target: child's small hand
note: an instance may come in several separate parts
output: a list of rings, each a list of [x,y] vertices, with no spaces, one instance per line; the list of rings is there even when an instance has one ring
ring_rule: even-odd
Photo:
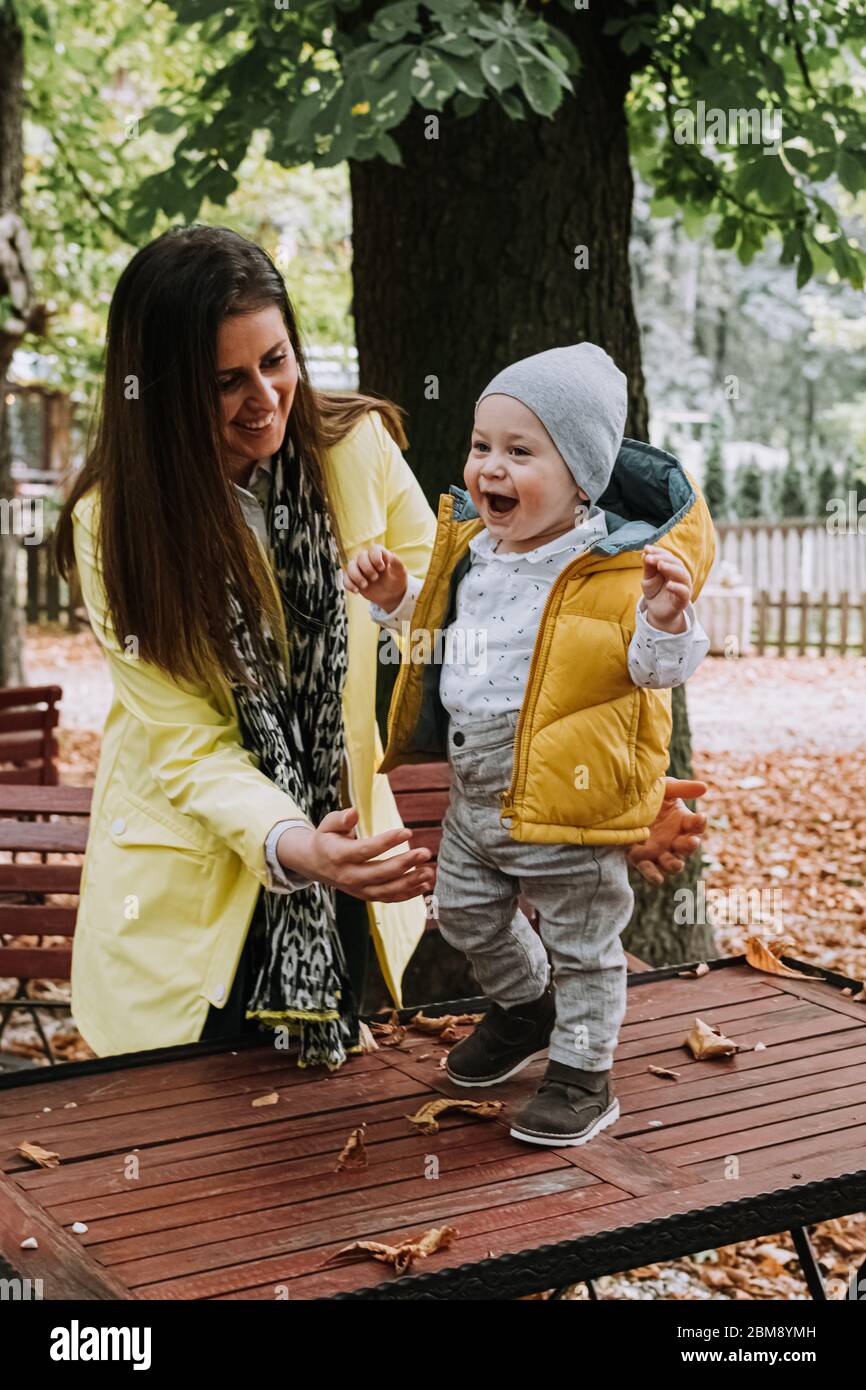
[[[388,612],[396,608],[406,593],[409,573],[397,555],[374,543],[369,547],[358,552],[349,562],[343,573],[344,586],[349,592],[358,593]]]
[[[683,563],[669,551],[661,547],[649,545],[643,549],[644,566],[642,584],[643,593],[646,599],[646,617],[652,626],[660,630],[674,633],[685,631],[687,626],[684,611],[691,600],[692,592],[691,576]]]

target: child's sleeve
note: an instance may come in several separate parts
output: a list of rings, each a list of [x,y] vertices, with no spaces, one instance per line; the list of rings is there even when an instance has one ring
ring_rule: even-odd
[[[419,594],[423,585],[423,580],[415,575],[409,573],[407,581],[407,589],[402,599],[395,609],[388,613],[375,603],[371,604],[369,610],[371,618],[381,626],[398,631],[403,621],[410,621]]]
[[[654,628],[645,616],[646,600],[642,595],[637,605],[636,628],[629,645],[628,658],[628,670],[633,683],[638,687],[658,689],[680,686],[692,676],[709,649],[709,639],[698,619],[691,602],[683,612],[688,626],[682,633],[668,633]]]

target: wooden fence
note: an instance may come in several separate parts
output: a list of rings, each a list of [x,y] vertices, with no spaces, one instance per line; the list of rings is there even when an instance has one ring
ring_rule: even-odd
[[[717,554],[715,572],[723,561],[732,563],[756,596],[765,591],[778,603],[783,595],[795,596],[798,605],[803,591],[812,596],[813,602],[821,602],[824,594],[830,606],[839,606],[845,594],[850,604],[856,604],[866,591],[866,534],[855,530],[836,532],[820,521],[744,521],[716,525]]]
[[[52,535],[46,534],[41,544],[28,546],[21,542],[18,554],[18,603],[27,623],[61,622],[73,630],[79,626],[79,618],[84,614],[83,601],[76,578],[70,587],[59,575],[53,562]]]
[[[789,595],[783,590],[775,600],[766,590],[758,594],[753,607],[753,649],[759,656],[774,650],[780,656],[815,652],[822,657],[829,654],[850,655],[866,655],[866,593],[853,599],[846,593],[841,594],[838,602],[832,602],[826,591],[819,595],[804,593]]]

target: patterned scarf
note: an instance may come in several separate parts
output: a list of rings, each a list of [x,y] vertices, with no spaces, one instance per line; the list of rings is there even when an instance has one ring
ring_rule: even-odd
[[[277,642],[269,630],[265,635],[273,660],[267,670],[260,669],[231,584],[229,590],[231,633],[236,652],[262,688],[255,693],[239,682],[233,685],[243,745],[259,756],[259,770],[290,795],[315,826],[327,813],[339,809],[344,740],[341,698],[347,667],[347,625],[345,595],[339,576],[339,558],[327,512],[311,491],[306,469],[290,443],[274,457],[266,510],[272,564],[290,637],[291,669],[286,672]],[[342,944],[336,928],[335,891],[318,882],[288,894],[261,889],[250,926],[253,982],[245,1016],[300,1036],[299,1066],[322,1064],[335,1070],[358,1045],[358,1005],[350,986]]]

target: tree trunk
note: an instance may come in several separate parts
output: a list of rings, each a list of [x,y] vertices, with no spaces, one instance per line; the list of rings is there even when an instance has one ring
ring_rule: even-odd
[[[395,134],[404,162],[402,168],[377,161],[352,163],[354,308],[361,388],[383,393],[407,409],[411,463],[432,505],[451,482],[461,484],[476,399],[488,380],[505,365],[543,349],[587,339],[605,347],[629,378],[629,435],[647,436],[647,406],[629,263],[633,187],[624,103],[630,79],[622,54],[600,31],[605,18],[598,10],[572,18],[572,36],[583,56],[576,97],[568,97],[552,121],[533,116],[515,123],[491,100],[470,118],[438,117],[438,139],[424,138],[429,115],[415,109]],[[637,893],[640,921],[629,928],[630,947],[654,961],[687,959],[692,949],[691,930],[674,925],[674,889],[693,886],[697,864],[671,886]],[[465,969],[454,953],[436,952],[435,939],[425,940],[406,976],[412,999],[457,997],[466,987]],[[674,740],[683,772],[690,768],[689,737],[683,700]],[[387,709],[388,668],[381,668],[380,720]],[[579,247],[586,247],[589,268],[576,268]],[[423,957],[426,988],[416,977]]]
[[[508,363],[546,348],[588,339],[605,347],[628,377],[630,393],[629,433],[646,437],[647,409],[629,267],[632,185],[624,104],[629,79],[616,50],[601,39],[586,12],[575,26],[585,56],[576,98],[569,97],[551,121],[537,116],[513,122],[492,99],[467,120],[440,114],[438,139],[424,138],[429,115],[416,108],[394,134],[405,163],[400,167],[376,161],[352,162],[354,315],[362,387],[389,395],[408,411],[409,458],[431,501],[462,477],[476,398],[491,377]],[[588,268],[576,269],[577,247],[587,248]]]
[[[0,0],[0,235],[6,243],[17,242],[17,219],[22,173],[22,109],[23,47],[22,36],[11,0]],[[5,530],[0,535],[0,685],[18,684],[21,679],[21,650],[15,580],[15,572],[19,543],[16,535]],[[13,286],[0,269],[0,498],[12,499],[13,493],[8,427],[5,416],[6,375],[22,333],[3,327],[15,323],[22,307],[20,278]]]

